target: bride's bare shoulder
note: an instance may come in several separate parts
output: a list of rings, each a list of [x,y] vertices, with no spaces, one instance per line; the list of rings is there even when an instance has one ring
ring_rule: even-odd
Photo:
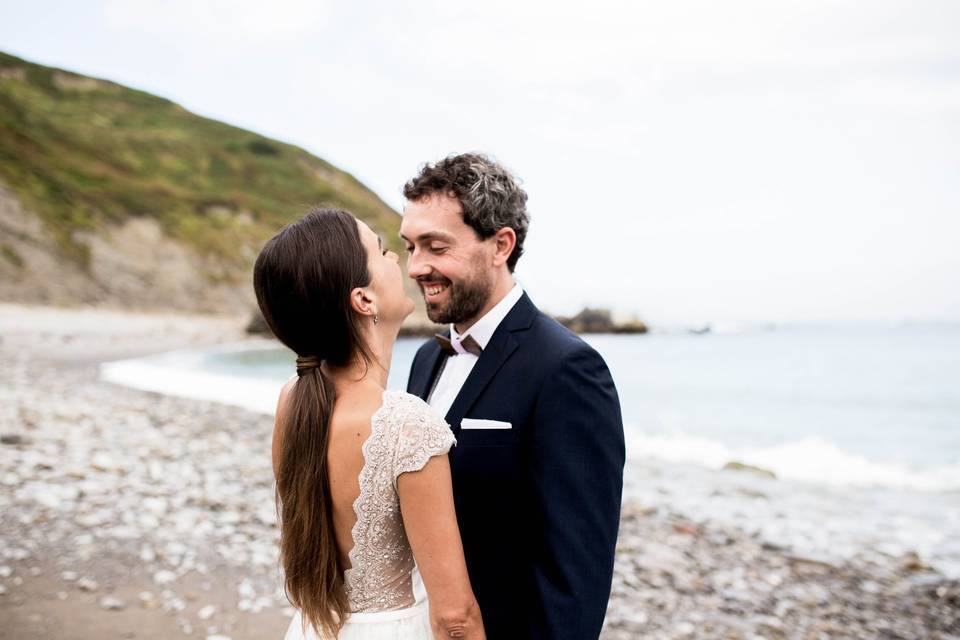
[[[277,418],[279,419],[280,415],[286,411],[287,404],[289,401],[289,395],[297,381],[298,377],[295,375],[288,379],[280,391],[276,413]]]

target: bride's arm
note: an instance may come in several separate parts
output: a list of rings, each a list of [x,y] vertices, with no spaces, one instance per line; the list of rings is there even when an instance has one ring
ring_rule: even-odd
[[[450,469],[448,458],[445,454],[431,457],[420,471],[402,473],[397,479],[397,487],[405,529],[428,594],[431,622],[435,638],[485,639],[480,611],[469,581],[455,512]]]

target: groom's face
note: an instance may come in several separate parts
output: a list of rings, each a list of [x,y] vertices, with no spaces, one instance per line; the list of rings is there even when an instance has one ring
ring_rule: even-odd
[[[474,230],[463,221],[461,205],[456,198],[437,193],[409,203],[405,209],[400,233],[406,245],[408,258],[407,267],[409,276],[417,282],[425,299],[428,317],[435,323],[466,323],[476,318],[488,299],[493,279],[492,255],[496,247],[489,241],[480,239]]]

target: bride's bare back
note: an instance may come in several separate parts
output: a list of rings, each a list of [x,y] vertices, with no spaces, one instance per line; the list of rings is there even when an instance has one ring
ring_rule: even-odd
[[[412,606],[424,598],[424,585],[429,596],[433,621],[451,631],[458,626],[466,630],[480,619],[476,612],[459,610],[465,602],[476,607],[469,583],[454,509],[447,449],[455,442],[447,424],[421,399],[402,392],[386,392],[374,385],[358,385],[339,393],[329,427],[327,459],[332,498],[333,521],[338,552],[347,570],[344,576],[352,611],[385,611]],[[274,440],[274,467],[277,463],[281,419],[290,382],[281,394]]]
[[[327,462],[332,498],[333,519],[338,551],[345,567],[351,567],[348,555],[354,545],[352,529],[357,521],[353,506],[360,493],[359,477],[364,464],[362,445],[370,436],[372,418],[382,405],[382,391],[364,388],[345,397],[338,398],[329,426]]]

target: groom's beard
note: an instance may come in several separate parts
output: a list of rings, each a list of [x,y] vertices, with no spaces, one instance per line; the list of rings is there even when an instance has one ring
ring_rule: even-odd
[[[489,298],[491,283],[484,272],[480,272],[476,279],[462,281],[458,283],[450,282],[447,292],[447,300],[444,304],[432,303],[426,299],[427,315],[432,322],[439,324],[459,324],[475,318],[479,313]]]

